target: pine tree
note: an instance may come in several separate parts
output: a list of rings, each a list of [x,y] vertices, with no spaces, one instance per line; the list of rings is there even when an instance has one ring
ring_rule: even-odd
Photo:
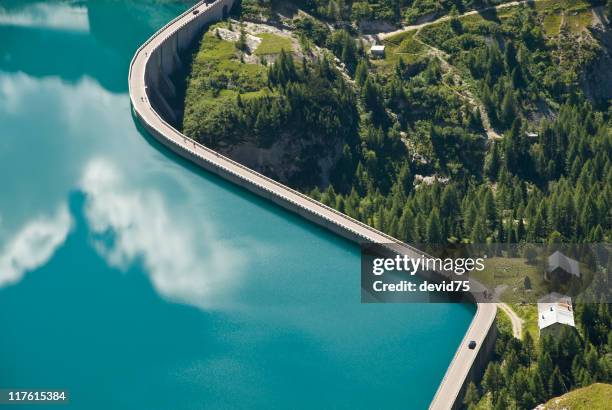
[[[445,243],[446,239],[444,236],[440,220],[438,208],[434,208],[430,214],[427,222],[426,235],[426,242],[429,244],[441,244]]]
[[[520,399],[520,402],[521,408],[532,409],[537,405],[536,399],[535,398],[533,394],[529,391],[525,391],[522,395]]]
[[[531,372],[532,376],[531,385],[533,386],[532,389],[534,393],[534,396],[537,402],[545,402],[548,397],[548,392],[543,383],[541,374],[535,369]]]
[[[240,51],[244,51],[243,52],[247,50],[246,33],[246,32],[243,25],[241,24],[239,39],[238,40],[235,44],[236,48]]]
[[[499,120],[502,125],[509,127],[516,118],[517,116],[516,99],[515,101],[514,93],[512,89],[507,89],[504,95],[501,107]]]
[[[414,179],[409,166],[408,162],[405,162],[402,166],[398,175],[398,183],[403,190],[404,194],[409,194],[412,189]]]
[[[533,339],[530,332],[526,331],[525,330],[525,334],[523,338],[523,349],[524,355],[527,359],[527,365],[530,366],[535,354],[535,348]],[[525,278],[526,283],[529,279],[528,275]]]
[[[360,87],[364,84],[368,76],[368,68],[367,63],[365,59],[361,59],[358,64],[355,71],[355,80],[356,84]]]
[[[511,73],[511,79],[513,88],[518,89],[519,89],[524,86],[524,82],[522,74],[520,67],[516,67]]]
[[[419,212],[416,217],[415,222],[413,227],[412,236],[414,243],[421,243],[426,240],[425,232],[425,228],[426,222],[424,218],[423,213]]]
[[[506,389],[502,389],[494,405],[494,410],[507,410],[511,407],[510,405],[510,401],[508,397],[508,394]]]
[[[585,368],[588,374],[592,379],[592,380],[596,380],[600,379],[601,375],[601,370],[596,349],[595,350],[594,346],[589,344],[586,351],[584,358]]]
[[[459,212],[459,203],[457,197],[457,191],[454,185],[447,185],[444,189],[441,199],[440,204],[441,217],[446,218],[451,217],[455,215]]]
[[[566,392],[565,386],[563,381],[563,377],[560,370],[558,366],[555,367],[549,380],[549,394],[552,396],[557,396],[562,394]]]
[[[506,44],[504,58],[507,72],[512,72],[513,69],[518,66],[518,62],[516,58],[516,49],[513,42],[509,40]]]
[[[412,236],[413,229],[412,228],[412,222],[414,217],[409,207],[405,206],[403,210],[398,225],[398,235],[399,239],[405,242],[409,243],[415,239]]]
[[[525,239],[525,228],[522,215],[519,215],[517,227],[516,231],[515,240],[514,242],[519,242]]]
[[[495,229],[497,222],[497,210],[494,202],[493,195],[490,189],[487,189],[483,202],[481,212],[485,217],[487,221],[488,226],[491,230]]]
[[[541,205],[532,221],[530,221],[529,228],[529,239],[533,242],[541,242],[543,238],[547,238],[544,212]]]
[[[529,277],[530,276],[525,276],[524,281],[524,289],[528,290],[533,288],[532,287],[531,281]]]
[[[477,218],[476,222],[473,227],[470,238],[471,242],[475,244],[482,244],[486,243],[486,233],[484,224],[482,220],[482,218]]]
[[[469,410],[477,405],[480,398],[478,391],[474,383],[475,382],[470,382],[467,387],[463,402]]]
[[[538,369],[539,373],[543,379],[547,381],[550,380],[553,370],[553,365],[552,360],[548,352],[544,351],[538,355]],[[546,342],[548,338],[542,338],[540,341],[540,347],[545,342]]]
[[[493,143],[491,148],[485,160],[485,175],[492,181],[496,181],[499,173],[501,162],[499,150],[499,147],[497,143]]]
[[[481,383],[482,385],[483,392],[491,392],[494,398],[498,395],[499,391],[498,391],[501,386],[503,382],[501,373],[498,364],[494,362],[489,362],[486,369]]]
[[[462,24],[459,18],[459,14],[456,5],[451,6],[450,17],[450,25],[452,29],[455,33],[460,34],[463,30]]]

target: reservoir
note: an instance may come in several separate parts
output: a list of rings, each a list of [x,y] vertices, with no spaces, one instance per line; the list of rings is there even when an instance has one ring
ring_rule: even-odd
[[[167,0],[123,0],[59,1],[0,0],[0,321],[0,388],[68,390],[71,404],[58,408],[91,409],[196,409],[427,408],[473,316],[474,307],[456,304],[360,304],[360,248],[196,167],[167,151],[145,133],[132,116],[127,88],[128,65],[137,47],[188,4]]]

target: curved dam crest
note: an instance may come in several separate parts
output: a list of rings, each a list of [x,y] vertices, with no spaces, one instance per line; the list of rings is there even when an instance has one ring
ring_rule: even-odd
[[[130,98],[135,115],[153,137],[175,153],[216,174],[294,213],[351,241],[358,243],[366,242],[383,244],[391,250],[418,257],[421,252],[393,238],[252,170],[186,137],[176,129],[182,114],[175,109],[182,95],[174,80],[184,72],[185,66],[184,55],[189,54],[209,24],[225,18],[233,4],[233,0],[218,0],[213,2],[199,2],[163,27],[138,49],[130,65],[128,80]],[[496,305],[478,303],[476,313],[432,401],[430,408],[435,409],[458,408],[461,404],[461,397],[469,382],[481,375],[494,344],[497,329],[495,325]],[[476,341],[478,348],[473,350],[467,349],[467,343],[472,340]]]

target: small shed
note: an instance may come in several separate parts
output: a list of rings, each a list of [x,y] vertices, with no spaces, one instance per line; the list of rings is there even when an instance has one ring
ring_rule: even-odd
[[[385,56],[385,46],[383,45],[373,45],[370,50],[370,54],[374,57],[379,58],[384,58]]]
[[[559,251],[555,251],[548,259],[547,274],[546,279],[551,280],[555,277],[562,279],[568,279],[573,277],[580,278],[580,267],[578,261],[568,257]]]

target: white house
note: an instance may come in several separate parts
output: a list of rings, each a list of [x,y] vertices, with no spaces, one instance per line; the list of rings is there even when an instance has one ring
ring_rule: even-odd
[[[568,296],[562,295],[558,293],[552,293],[538,300],[538,324],[540,335],[545,333],[552,334],[556,334],[565,326],[575,327],[574,315],[571,298]]]

